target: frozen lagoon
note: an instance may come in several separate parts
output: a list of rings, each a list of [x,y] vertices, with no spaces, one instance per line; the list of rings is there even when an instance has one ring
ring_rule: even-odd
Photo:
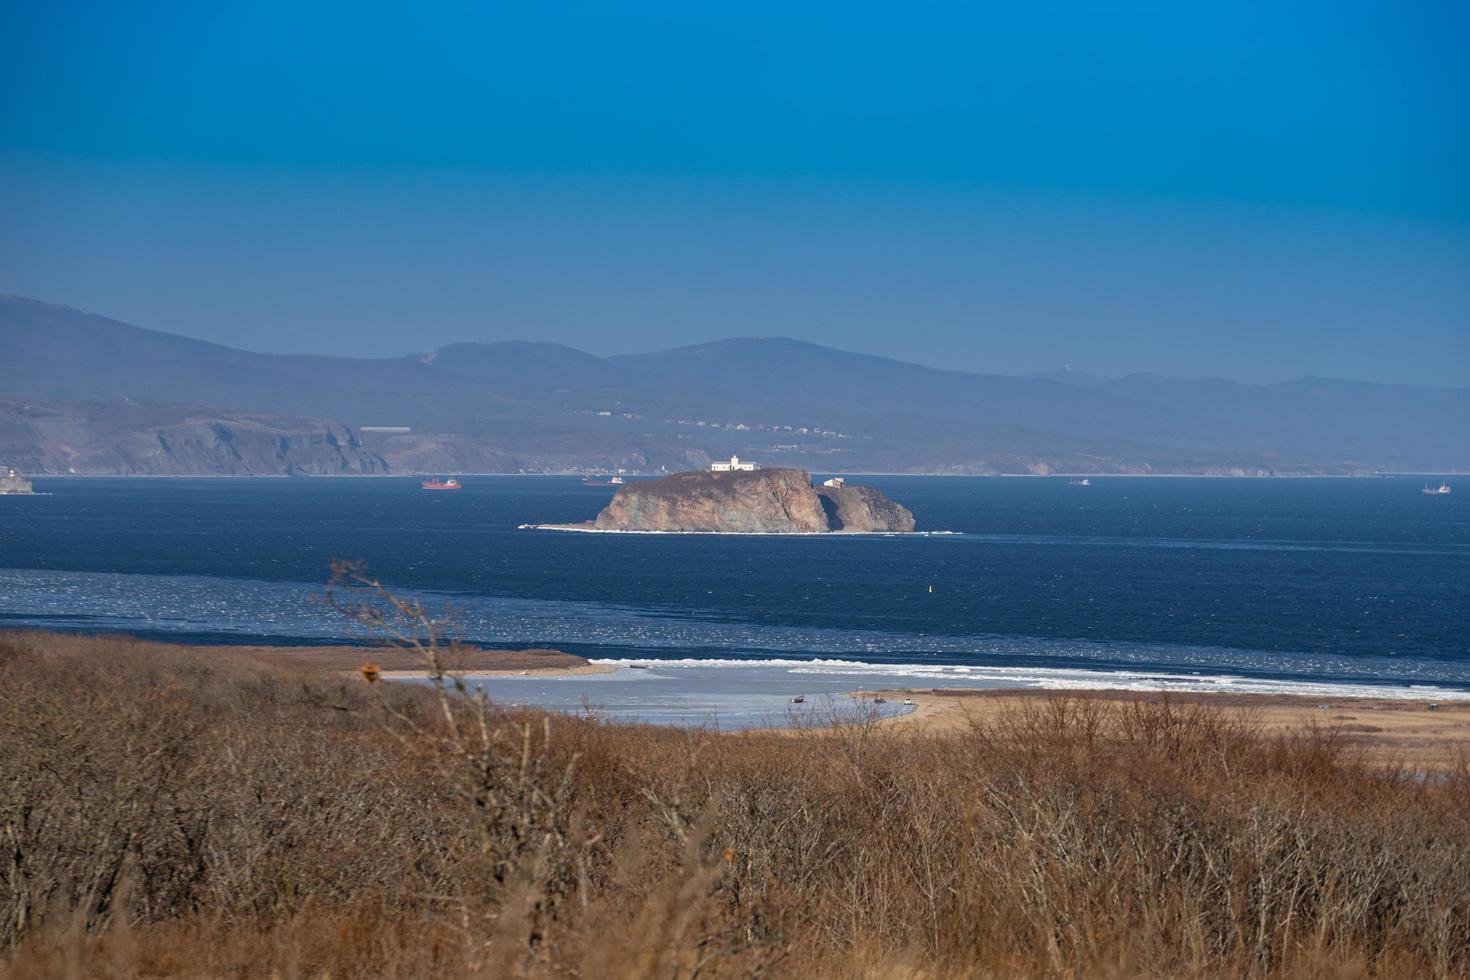
[[[871,717],[894,717],[913,711],[898,696],[881,705],[848,696],[856,692],[915,688],[1004,688],[1064,692],[1095,690],[1248,694],[1292,694],[1325,698],[1359,697],[1443,700],[1468,698],[1470,692],[1425,685],[1387,685],[1277,680],[1226,675],[1184,674],[1121,670],[1104,671],[1027,667],[989,667],[929,664],[873,664],[835,659],[711,660],[710,659],[597,659],[593,662],[615,668],[612,673],[558,676],[469,676],[466,683],[501,703],[573,712],[590,711],[609,719],[675,726],[711,727],[724,730],[828,724]],[[804,704],[791,704],[794,696],[804,696]]]

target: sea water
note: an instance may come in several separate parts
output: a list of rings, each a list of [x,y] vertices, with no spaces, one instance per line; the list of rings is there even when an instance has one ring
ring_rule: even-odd
[[[1470,495],[1424,496],[1419,487],[1437,477],[1347,479],[1094,478],[1086,488],[1055,478],[863,478],[914,511],[922,530],[958,532],[944,535],[778,537],[561,534],[520,525],[589,520],[613,492],[561,477],[466,477],[461,492],[424,492],[410,479],[37,479],[46,496],[0,498],[0,625],[132,634],[208,643],[332,643],[364,639],[358,629],[319,602],[332,557],[363,559],[381,581],[452,615],[465,639],[484,644],[555,646],[616,666],[629,681],[568,680],[518,687],[528,701],[589,697],[622,703],[621,690],[652,691],[654,682],[630,663],[653,663],[687,691],[771,699],[751,709],[770,712],[796,693],[926,685],[1330,692],[1447,696],[1470,691]]]

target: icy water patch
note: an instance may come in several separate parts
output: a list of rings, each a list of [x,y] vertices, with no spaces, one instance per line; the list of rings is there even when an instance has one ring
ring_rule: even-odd
[[[726,731],[760,728],[821,726],[898,716],[914,710],[898,701],[879,704],[846,696],[859,688],[842,678],[799,677],[785,668],[747,664],[736,670],[705,664],[651,664],[643,668],[626,662],[613,673],[562,677],[530,676],[468,677],[466,685],[500,703],[576,713],[586,713],[611,720],[683,727],[700,727]],[[425,680],[405,681],[424,684]]]

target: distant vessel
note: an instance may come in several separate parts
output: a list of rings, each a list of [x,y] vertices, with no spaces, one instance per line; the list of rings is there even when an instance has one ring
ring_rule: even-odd
[[[422,481],[420,486],[425,490],[457,490],[462,489],[462,484],[454,478],[449,478],[441,481],[433,479]]]
[[[626,481],[620,476],[614,476],[608,479],[599,479],[591,477],[586,478],[582,482],[584,486],[614,486],[623,485]]]
[[[1089,478],[1084,478],[1080,480],[1074,480],[1069,481],[1069,485],[1080,486],[1090,486],[1091,484]]]
[[[1442,483],[1438,488],[1427,486],[1423,488],[1422,493],[1426,495],[1449,495],[1452,491],[1451,487],[1446,483]]]

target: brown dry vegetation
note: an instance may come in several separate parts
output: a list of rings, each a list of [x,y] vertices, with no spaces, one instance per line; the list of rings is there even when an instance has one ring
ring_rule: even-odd
[[[304,678],[258,662],[121,639],[0,635],[0,973],[10,977],[192,977],[733,976],[1467,976],[1470,964],[1470,772],[1428,780],[1360,767],[1332,729],[1266,736],[1208,706],[1053,700],[1022,707],[1004,720],[926,736],[874,724],[738,737],[614,725],[587,718],[507,712],[468,699],[323,675]]]
[[[1423,771],[1455,771],[1470,763],[1470,700],[1450,700],[1439,703],[1416,699],[1339,697],[1325,702],[1318,696],[1184,692],[1147,692],[1098,690],[1074,692],[1079,699],[1113,702],[1157,701],[1166,695],[1176,709],[1195,703],[1207,705],[1263,734],[1293,732],[1312,727],[1325,727],[1346,738],[1349,752],[1379,766],[1404,766]],[[911,698],[917,706],[915,713],[894,717],[892,723],[909,729],[940,733],[1000,722],[1022,702],[1047,698],[1048,693],[1036,690],[935,688],[880,692],[892,699]]]

